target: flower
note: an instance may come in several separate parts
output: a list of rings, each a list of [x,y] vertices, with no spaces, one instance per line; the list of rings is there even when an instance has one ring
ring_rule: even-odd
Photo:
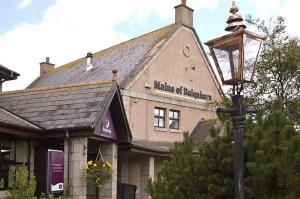
[[[110,169],[112,166],[107,160],[105,163]]]
[[[104,184],[110,180],[112,175],[111,164],[107,161],[101,160],[98,160],[94,161],[88,161],[86,166],[84,168],[86,171],[86,181],[91,184],[96,185],[97,188],[101,188]]]

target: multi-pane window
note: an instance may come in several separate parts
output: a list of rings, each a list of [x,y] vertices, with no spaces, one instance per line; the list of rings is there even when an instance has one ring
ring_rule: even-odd
[[[16,140],[18,141],[0,139],[0,190],[8,188],[10,186],[9,177],[9,167],[15,165],[15,166],[22,165],[24,164],[28,166],[29,154],[29,143],[26,141],[22,141]]]
[[[163,108],[157,108],[157,106],[154,110],[154,126],[157,127],[161,127],[161,128],[165,127],[165,109]]]
[[[169,128],[172,129],[179,129],[179,111],[174,110],[170,110],[169,113]]]

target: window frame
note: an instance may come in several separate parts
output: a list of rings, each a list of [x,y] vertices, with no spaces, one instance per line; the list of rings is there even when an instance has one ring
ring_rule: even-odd
[[[168,117],[169,121],[169,129],[180,129],[180,111],[178,110],[170,109],[169,112],[168,116],[169,118]],[[178,123],[178,128],[175,128],[171,127],[171,121],[177,121]],[[175,117],[174,116],[175,111],[177,114],[177,118]],[[170,114],[172,111],[172,115],[170,118]]]
[[[0,187],[0,191],[4,191],[10,189],[9,181],[9,167],[12,166],[18,166],[23,165],[27,167],[28,173],[30,169],[29,167],[30,165],[30,141],[26,140],[18,139],[14,139],[0,138],[0,151],[3,147],[3,144],[2,146],[3,141],[8,141],[12,143],[13,143],[12,149],[10,149],[14,152],[13,157],[15,159],[11,160],[8,160],[2,159],[2,154],[0,154],[0,180],[2,177],[2,167],[5,167],[5,165],[8,169],[8,179],[5,179],[4,180],[3,187]],[[28,147],[28,151],[27,162],[17,162],[16,157],[17,159],[17,141],[23,141],[27,143]],[[5,180],[6,180],[8,181],[6,182]]]
[[[155,128],[166,128],[166,108],[156,107],[154,109],[154,120],[153,124]],[[160,120],[163,120],[163,126],[160,126],[159,123],[160,125]],[[155,110],[157,109],[159,111],[158,115],[155,114]],[[156,125],[155,124],[155,119],[158,119],[158,125]],[[163,116],[160,116],[160,111],[163,111],[164,115],[163,113]]]

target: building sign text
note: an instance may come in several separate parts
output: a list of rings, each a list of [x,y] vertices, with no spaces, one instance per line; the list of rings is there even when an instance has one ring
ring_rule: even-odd
[[[160,82],[155,80],[154,83],[154,89],[159,89],[157,90],[165,91],[171,93],[175,93],[181,95],[192,97],[195,99],[200,99],[207,100],[211,101],[212,100],[212,96],[211,95],[203,94],[202,91],[196,91],[192,89],[188,89],[188,88],[182,86],[176,87],[168,84],[167,82],[163,83]]]

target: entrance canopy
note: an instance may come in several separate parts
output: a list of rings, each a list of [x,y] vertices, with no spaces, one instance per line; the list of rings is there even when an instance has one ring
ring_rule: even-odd
[[[15,121],[21,121],[25,124],[24,128],[34,130],[39,138],[46,138],[65,137],[67,133],[70,136],[83,136],[107,139],[114,142],[123,143],[130,143],[132,138],[119,89],[118,85],[112,81],[98,81],[94,82],[87,82],[83,83],[51,87],[20,90],[0,93],[0,106],[15,118],[20,118]],[[13,120],[6,121],[4,117],[0,118],[0,122],[7,122],[11,125],[16,125]],[[107,129],[115,136],[109,136]]]

